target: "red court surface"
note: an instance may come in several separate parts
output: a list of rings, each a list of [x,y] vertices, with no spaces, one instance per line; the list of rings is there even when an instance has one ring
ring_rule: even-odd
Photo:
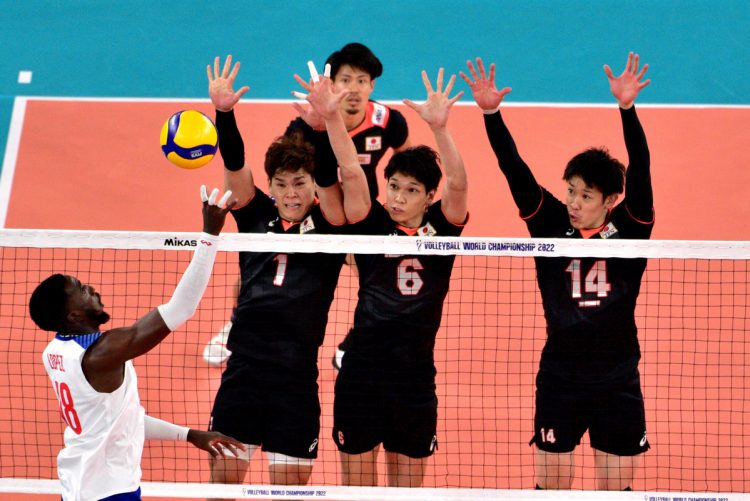
[[[196,231],[200,226],[199,184],[222,185],[220,159],[195,172],[175,168],[162,156],[157,139],[163,121],[177,109],[194,108],[212,114],[206,103],[32,101],[28,101],[6,222],[6,228]],[[469,266],[456,268],[437,345],[440,445],[428,472],[432,483],[459,482],[461,487],[528,488],[533,485],[532,451],[527,445],[533,412],[533,374],[544,337],[544,319],[537,303],[532,261],[502,261],[503,269],[484,269],[479,257]],[[739,423],[729,431],[717,430],[724,412],[739,412],[746,402],[731,393],[750,386],[750,375],[736,372],[748,356],[742,339],[733,339],[738,345],[730,365],[713,364],[712,385],[691,387],[680,372],[700,365],[726,348],[727,335],[745,335],[744,316],[731,326],[696,322],[714,304],[707,298],[689,304],[666,301],[674,311],[650,311],[650,299],[664,294],[657,281],[642,292],[643,373],[650,435],[671,437],[649,453],[646,473],[639,475],[637,489],[674,488],[659,481],[658,470],[685,469],[672,476],[702,474],[705,478],[687,478],[684,489],[748,492],[748,480],[727,470],[730,461],[750,453],[750,423]],[[746,220],[750,217],[750,203],[745,194],[750,181],[746,126],[750,117],[749,109],[638,108],[649,141],[657,218],[653,239],[747,240]],[[228,303],[224,293],[236,271],[233,255],[216,266],[211,304],[204,303],[190,333],[172,337],[138,364],[142,398],[152,413],[197,426],[205,424],[221,370],[203,365],[199,353],[202,346],[226,319]],[[563,195],[562,169],[569,158],[586,147],[606,145],[616,157],[626,160],[617,108],[507,107],[502,111],[523,157],[549,191]],[[527,236],[487,141],[480,110],[473,106],[458,106],[453,112],[450,125],[469,172],[471,217],[464,236]],[[349,324],[357,288],[341,288],[331,314],[331,326],[321,354],[321,453],[312,484],[337,484],[337,461],[330,435],[334,373],[328,364],[334,348]],[[238,107],[238,121],[259,186],[266,186],[261,162],[265,148],[296,114],[289,104],[248,103]],[[174,457],[161,458],[161,446],[147,447],[144,457],[144,480],[159,480],[156,469],[179,481],[206,481],[204,464],[198,477],[169,470],[188,461],[204,461],[197,452],[183,448],[168,449]],[[54,413],[54,399],[38,356],[47,340],[40,337],[25,346],[39,407],[25,410],[31,422],[36,412]],[[691,359],[673,361],[669,352],[681,328],[694,333]],[[134,305],[121,298],[117,318],[131,319],[146,306],[159,304],[159,290]],[[400,107],[409,121],[412,143],[435,144],[413,111]],[[175,383],[187,375],[196,380],[202,400],[188,403]],[[701,459],[724,445],[735,431],[742,439],[716,460]],[[264,459],[251,466],[250,484],[267,482]],[[693,319],[693,325],[672,325],[668,336],[658,332],[666,318],[673,322],[683,314]],[[593,488],[589,454],[582,458],[583,481],[575,487]],[[508,303],[502,284],[510,278],[524,283]],[[683,425],[683,399],[702,417]],[[12,338],[3,341],[9,353],[21,353],[20,341]],[[150,272],[133,265],[142,278],[134,282],[148,282]],[[49,437],[49,449],[61,446],[61,435]],[[680,447],[679,436],[689,436],[689,450]],[[687,271],[666,271],[701,276],[699,266]],[[6,444],[11,430],[2,427],[0,435]],[[354,283],[346,269],[340,283]],[[744,311],[744,299],[734,301],[737,311]],[[662,262],[649,264],[658,277]],[[35,472],[51,479],[55,471]],[[712,337],[712,329],[723,332],[722,337]],[[2,415],[6,423],[19,416]],[[118,296],[128,297],[127,285]],[[229,231],[236,230],[230,218]]]

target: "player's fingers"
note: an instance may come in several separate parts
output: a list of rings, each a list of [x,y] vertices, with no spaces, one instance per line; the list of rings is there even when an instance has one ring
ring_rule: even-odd
[[[606,64],[603,67],[605,73],[607,77],[611,79],[615,78],[613,73],[610,67]]]
[[[477,57],[477,66],[479,70],[479,74],[483,80],[486,78],[486,73],[485,68],[483,62],[481,58]]]
[[[312,87],[311,86],[308,82],[298,75],[294,73],[293,77],[300,85],[304,89],[309,91]]]
[[[324,69],[324,75],[326,78],[330,78],[331,72],[331,67],[330,63],[326,63]]]
[[[304,100],[306,100],[308,96],[308,94],[303,93],[296,91],[292,91],[291,94],[299,99]]]
[[[231,53],[230,55],[228,55],[225,61],[224,67],[223,67],[221,75],[222,75],[222,78],[227,78],[229,74],[229,70],[231,65],[232,59]]]
[[[201,201],[204,203],[208,201],[208,198],[207,189],[206,185],[201,185],[200,189]]]
[[[403,102],[404,104],[418,112],[419,110],[419,105],[416,103],[408,99],[404,99]]]
[[[241,88],[236,92],[235,91],[234,98],[238,101],[245,93],[249,91],[250,87],[248,86],[244,86]]]
[[[436,91],[441,93],[443,86],[444,68],[439,68],[438,73],[436,81]]]
[[[453,98],[449,99],[449,104],[452,105],[463,96],[464,92],[465,91],[459,91]],[[446,94],[447,96],[447,91]]]
[[[228,201],[232,194],[232,190],[227,190],[224,194],[219,201],[217,205],[221,208],[225,208]]]
[[[473,84],[472,80],[464,73],[461,70],[458,75],[471,87]]]
[[[236,62],[233,67],[230,74],[229,73],[229,78],[232,82],[236,78],[236,74],[237,75],[240,68],[240,62]]]
[[[214,188],[210,194],[208,198],[208,204],[211,205],[216,205],[216,200],[218,196],[219,192],[219,188]]]
[[[495,72],[496,68],[495,63],[491,63],[490,65],[489,80],[494,83],[495,77]]]
[[[434,91],[426,71],[422,70],[421,74],[423,82],[424,85],[429,95],[430,94],[434,92]]]
[[[445,89],[445,96],[449,96],[452,89],[454,85],[456,77],[455,75],[451,75],[451,76]]]
[[[478,80],[480,78],[479,77],[471,60],[467,60],[467,66],[472,76],[474,81]],[[479,58],[476,59],[479,60]]]
[[[316,83],[320,81],[319,75],[313,61],[309,60],[307,63],[310,73],[311,78],[314,83]]]
[[[213,81],[213,77],[212,73],[211,66],[209,63],[207,66],[207,75],[209,83]]]
[[[214,69],[213,76],[214,78],[218,78],[220,74],[220,57],[216,55],[214,62]]]

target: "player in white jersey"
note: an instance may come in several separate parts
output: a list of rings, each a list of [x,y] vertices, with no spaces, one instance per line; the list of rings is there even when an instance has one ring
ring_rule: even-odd
[[[43,361],[58,400],[61,416],[67,426],[64,435],[65,446],[58,456],[58,470],[64,501],[113,500],[140,500],[141,461],[144,438],[186,440],[214,456],[223,455],[225,448],[235,454],[246,448],[243,444],[220,433],[184,428],[146,415],[139,398],[136,373],[131,360],[149,351],[194,314],[211,274],[221,231],[227,212],[235,204],[229,191],[217,202],[218,189],[208,195],[204,185],[200,190],[203,203],[203,232],[197,242],[195,254],[169,302],[153,310],[130,326],[104,331],[99,328],[111,318],[104,310],[100,295],[92,286],[83,284],[73,276],[56,274],[45,279],[32,293],[29,308],[31,318],[41,329],[57,333],[44,351]]]

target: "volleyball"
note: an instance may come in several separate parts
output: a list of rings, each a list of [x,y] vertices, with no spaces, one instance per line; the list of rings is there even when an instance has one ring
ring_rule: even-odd
[[[215,155],[218,144],[218,135],[215,125],[209,117],[200,112],[193,110],[183,110],[175,113],[165,122],[162,128],[160,138],[162,150],[168,160],[179,167],[186,169],[195,169],[206,165]]]

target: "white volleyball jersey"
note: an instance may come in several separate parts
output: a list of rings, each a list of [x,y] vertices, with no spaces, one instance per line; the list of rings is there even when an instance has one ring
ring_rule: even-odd
[[[137,387],[137,376],[131,361],[126,362],[123,384],[112,393],[100,393],[92,388],[82,370],[82,359],[85,352],[102,334],[94,333],[72,336],[57,334],[43,352],[43,361],[58,400],[61,416],[67,426],[64,433],[65,446],[58,455],[58,475],[62,484],[63,500],[68,501],[83,501],[96,500],[116,494],[135,491],[139,487],[141,476],[140,464],[144,440],[144,410],[140,403]]]

